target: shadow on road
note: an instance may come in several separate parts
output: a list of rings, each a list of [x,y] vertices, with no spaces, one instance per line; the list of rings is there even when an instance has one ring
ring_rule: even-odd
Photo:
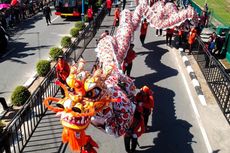
[[[190,153],[194,152],[191,146],[193,135],[188,130],[193,126],[185,120],[177,119],[175,112],[175,103],[174,101],[175,93],[173,90],[160,86],[154,84],[154,83],[165,79],[171,77],[178,75],[178,71],[168,66],[163,64],[161,61],[162,56],[168,52],[168,50],[158,47],[160,45],[165,44],[165,41],[157,41],[153,42],[143,45],[149,51],[143,52],[136,53],[140,55],[148,54],[145,60],[145,64],[154,71],[154,73],[135,78],[135,83],[138,88],[142,87],[144,84],[150,87],[154,92],[155,103],[155,107],[152,113],[152,125],[148,132],[158,132],[158,136],[153,138],[153,145],[146,146],[143,144],[139,144],[143,146],[140,146],[141,150],[135,151],[138,153],[172,153]]]

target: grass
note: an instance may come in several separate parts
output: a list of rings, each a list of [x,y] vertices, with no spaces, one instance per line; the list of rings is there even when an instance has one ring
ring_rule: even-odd
[[[230,0],[207,0],[207,1],[208,6],[211,11],[212,14],[211,15],[219,21],[226,26],[230,26]],[[205,7],[204,6],[206,0],[192,0],[201,7]]]

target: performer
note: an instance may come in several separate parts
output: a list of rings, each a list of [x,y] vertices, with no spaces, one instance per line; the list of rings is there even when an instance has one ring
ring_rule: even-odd
[[[148,25],[147,21],[148,20],[144,19],[141,25],[140,38],[140,42],[141,40],[142,45],[144,45],[144,41],[146,36]]]
[[[131,71],[132,67],[134,58],[135,60],[136,54],[134,50],[133,51],[134,44],[130,44],[130,47],[127,54],[125,59],[124,60],[122,64],[122,67],[124,74],[127,73],[127,76],[131,77],[130,76]]]
[[[142,108],[141,106],[137,106],[137,107],[134,114],[133,121],[130,127],[126,133],[125,133],[124,137],[125,149],[127,153],[131,153],[135,152],[138,141],[138,137],[140,137],[144,131],[144,119],[142,113]],[[130,146],[130,142],[131,144],[131,149]]]
[[[58,62],[56,68],[57,79],[62,83],[66,85],[66,78],[69,76],[70,72],[70,68],[68,64],[61,55],[60,57],[59,55],[58,60]],[[60,87],[62,95],[64,96],[64,90],[61,88]]]
[[[115,26],[118,26],[119,24],[120,14],[120,10],[117,4],[116,6],[114,16],[114,20]]]
[[[150,115],[152,110],[154,107],[153,91],[148,87],[147,86],[143,86],[140,91],[141,92],[138,92],[135,98],[135,101],[138,103],[143,103],[143,108],[144,124],[147,131],[148,129],[148,125],[147,127],[149,116]]]

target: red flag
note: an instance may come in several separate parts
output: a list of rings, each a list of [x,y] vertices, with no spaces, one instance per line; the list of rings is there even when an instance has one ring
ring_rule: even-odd
[[[13,6],[14,6],[19,2],[16,0],[12,0],[10,4]]]

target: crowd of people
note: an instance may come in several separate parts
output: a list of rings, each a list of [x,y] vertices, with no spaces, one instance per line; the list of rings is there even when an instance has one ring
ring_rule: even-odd
[[[32,2],[27,1],[27,3],[19,4],[18,2],[17,4],[12,6],[12,5],[8,8],[4,8],[0,10],[0,21],[2,25],[5,29],[10,28],[11,28],[16,25],[20,22],[27,18],[29,18],[34,15],[40,10],[42,10],[43,6],[43,1],[30,1]]]

